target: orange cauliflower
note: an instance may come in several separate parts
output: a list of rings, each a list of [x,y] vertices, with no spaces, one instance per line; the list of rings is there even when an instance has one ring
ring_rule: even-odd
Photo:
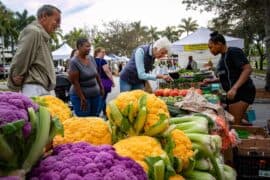
[[[83,118],[73,117],[63,122],[64,130],[64,137],[58,136],[55,137],[53,142],[54,146],[61,144],[71,143],[76,142],[84,141],[94,145],[111,144],[112,142],[111,137],[111,133],[108,125],[103,119],[94,117]]]

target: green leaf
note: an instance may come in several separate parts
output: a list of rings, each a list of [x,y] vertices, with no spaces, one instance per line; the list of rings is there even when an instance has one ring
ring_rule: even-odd
[[[8,161],[13,157],[14,154],[11,148],[3,136],[3,135],[0,134],[0,162],[2,158],[3,160]]]
[[[46,145],[46,144],[48,141],[50,129],[50,122],[51,124],[50,114],[47,108],[40,106],[39,108],[37,124],[37,132],[35,140],[22,166],[25,171],[28,172],[29,172],[31,168],[38,160],[42,155],[43,154],[43,150]]]
[[[154,180],[164,180],[165,176],[165,165],[163,160],[161,160],[157,161],[154,165]]]
[[[52,141],[54,137],[58,134],[62,136],[63,138],[64,136],[64,129],[63,125],[59,119],[60,118],[54,117],[51,122],[50,132],[49,136],[49,140],[47,141]]]
[[[1,131],[0,132],[1,132],[5,135],[13,134],[15,132],[19,130],[22,130],[23,125],[24,127],[25,121],[26,120],[20,120],[10,123],[8,123],[1,127],[0,128]]]

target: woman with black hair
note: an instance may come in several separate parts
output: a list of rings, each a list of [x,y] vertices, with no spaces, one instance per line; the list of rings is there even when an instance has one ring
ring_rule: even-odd
[[[223,88],[227,93],[227,97],[228,111],[234,116],[235,124],[239,124],[244,123],[243,121],[244,115],[249,105],[253,103],[255,96],[256,90],[252,80],[251,80],[250,76],[252,72],[252,69],[244,53],[240,48],[234,47],[228,47],[225,40],[224,36],[216,32],[210,34],[208,46],[211,53],[216,56],[216,55],[221,54],[221,57],[218,63],[216,71],[217,71],[217,75],[218,79],[206,79],[205,82],[209,83],[217,81],[221,81],[220,82]]]
[[[91,48],[91,44],[86,38],[82,38],[77,40],[77,44],[78,54],[71,59],[69,69],[69,78],[72,84],[70,91],[70,97],[76,116],[98,116],[100,112],[98,112],[101,100],[101,96],[103,96],[104,92],[102,84],[96,68],[96,64],[94,59],[92,56],[88,56]]]

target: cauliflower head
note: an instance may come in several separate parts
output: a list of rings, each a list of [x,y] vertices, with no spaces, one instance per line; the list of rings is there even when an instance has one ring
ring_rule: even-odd
[[[60,135],[55,137],[53,142],[54,146],[61,144],[84,141],[94,145],[111,144],[112,142],[111,137],[111,133],[108,125],[103,119],[99,118],[91,117],[85,118],[73,117],[63,122],[64,130],[64,137],[60,136]]]

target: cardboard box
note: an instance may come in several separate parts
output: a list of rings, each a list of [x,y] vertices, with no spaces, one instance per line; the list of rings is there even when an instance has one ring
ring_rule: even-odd
[[[247,131],[254,136],[264,136],[262,137],[267,138],[270,136],[267,133],[267,132],[264,128],[255,126],[246,126],[236,125],[232,125],[231,128],[237,130],[243,130]]]
[[[232,128],[236,130],[244,130],[250,133],[252,137],[253,138],[241,139],[241,141],[237,146],[239,156],[240,155],[247,155],[247,156],[251,155],[266,156],[270,156],[270,138],[265,129],[261,128],[262,127],[251,126],[247,126],[233,125]]]

